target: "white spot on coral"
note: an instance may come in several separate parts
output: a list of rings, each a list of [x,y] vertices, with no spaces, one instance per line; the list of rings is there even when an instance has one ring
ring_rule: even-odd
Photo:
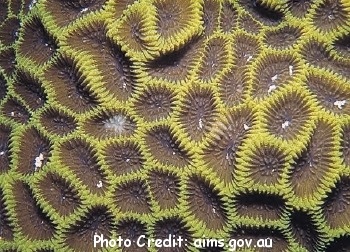
[[[2,151],[0,152],[0,156],[4,155],[5,153],[6,152]]]
[[[289,67],[289,75],[291,76],[293,73],[293,66],[291,64]]]
[[[225,156],[226,160],[230,161],[230,158],[229,153],[226,153],[226,158]]]
[[[80,12],[82,13],[86,13],[84,12],[88,11],[88,8],[84,8],[83,9],[82,8]]]
[[[273,84],[269,86],[268,93],[269,94],[277,88],[277,86]]]
[[[13,117],[15,116],[15,113],[13,111],[9,114]]]
[[[200,130],[201,129],[203,128],[203,122],[201,117],[198,122],[198,126]]]
[[[104,121],[104,128],[109,130],[113,130],[115,133],[120,134],[125,130],[126,117],[122,115],[116,115]]]
[[[338,100],[334,102],[334,105],[338,107],[340,109],[342,109],[344,105],[345,105],[347,101],[345,100]]]
[[[101,180],[100,179],[96,185],[98,188],[102,188],[103,184]]]
[[[243,125],[244,130],[248,130],[250,127],[246,124]]]
[[[332,14],[328,15],[328,17],[329,20],[334,20],[335,18],[336,17]]]
[[[283,123],[281,124],[283,125],[281,125],[283,129],[287,129],[285,128],[289,127],[290,123],[288,120]]]
[[[215,213],[216,213],[216,209],[214,208],[212,208],[212,212]]]
[[[246,61],[248,62],[254,57],[252,56],[248,54],[249,55],[244,55],[249,57],[247,59]]]
[[[130,158],[127,158],[126,161],[127,163],[130,162]]]
[[[35,159],[35,165],[34,163],[35,167],[35,171],[39,168],[41,168],[43,163],[42,162],[44,159],[44,157],[42,153],[40,153],[39,156],[38,155]]]
[[[32,0],[30,4],[29,5],[29,10],[30,10],[34,7],[37,2],[37,0]]]
[[[271,76],[271,81],[274,82],[277,80],[278,76],[277,74],[275,75],[272,77]]]

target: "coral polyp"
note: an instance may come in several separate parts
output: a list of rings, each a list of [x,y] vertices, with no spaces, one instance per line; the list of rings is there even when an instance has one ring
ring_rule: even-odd
[[[346,1],[337,0],[333,1],[328,0],[324,0],[314,9],[315,13],[313,17],[313,22],[316,27],[322,31],[327,32],[332,31],[336,31],[341,26],[347,25],[348,20],[347,20],[349,13],[347,3]]]
[[[348,0],[53,0],[2,0],[0,4],[0,251],[55,251],[62,252],[111,251],[153,252],[158,251],[261,251],[294,252],[304,251],[331,252],[350,250],[350,4]],[[163,246],[169,237],[173,239],[170,247]]]
[[[227,218],[222,199],[218,192],[215,188],[202,178],[198,177],[191,177],[188,183],[187,203],[190,210],[198,221],[203,222],[204,226],[210,229],[215,230],[221,229],[225,224]]]
[[[138,180],[133,180],[135,181],[126,182],[117,187],[115,191],[115,199],[116,205],[120,210],[121,212],[128,213],[136,213],[143,214],[150,213],[150,197],[145,182]]]

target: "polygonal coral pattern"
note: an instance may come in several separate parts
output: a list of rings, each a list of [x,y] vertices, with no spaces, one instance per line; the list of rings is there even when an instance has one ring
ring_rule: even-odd
[[[249,239],[272,238],[273,248],[252,248],[248,251],[350,251],[350,2],[346,0],[154,0],[2,0],[0,4],[0,251],[101,251],[93,246],[93,236],[102,234],[107,238],[123,237],[135,242],[138,237],[166,239],[169,234],[186,238],[188,246],[172,248],[138,247],[133,243],[130,247],[104,249],[103,251],[228,251],[229,247],[220,248],[196,247],[192,242],[199,237]]]

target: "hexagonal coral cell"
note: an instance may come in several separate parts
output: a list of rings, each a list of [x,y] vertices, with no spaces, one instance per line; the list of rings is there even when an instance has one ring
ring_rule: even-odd
[[[300,134],[303,132],[303,129],[310,120],[312,115],[313,111],[309,97],[304,94],[298,91],[294,91],[287,94],[281,95],[276,99],[264,108],[265,113],[264,117],[266,120],[266,124],[268,132],[276,136],[286,140],[292,140],[296,138]]]
[[[236,7],[229,1],[224,1],[221,6],[220,19],[220,25],[222,30],[227,33],[228,32],[233,32],[237,28],[238,22],[238,12]]]
[[[73,112],[82,113],[98,105],[98,101],[96,96],[91,90],[88,86],[88,81],[86,76],[86,72],[79,68],[76,63],[71,57],[64,55],[60,55],[50,67],[46,69],[45,74],[45,79],[50,83],[51,87],[55,90],[55,94],[56,98],[60,104],[72,110]]]
[[[48,214],[43,211],[43,210],[38,204],[30,187],[26,184],[22,182],[18,182],[12,186],[12,188],[16,204],[14,208],[19,227],[22,233],[32,240],[48,240],[52,238],[55,232],[55,225],[52,221]]]
[[[290,154],[285,149],[276,146],[269,141],[268,143],[267,141],[262,143],[252,144],[248,151],[244,154],[242,158],[244,161],[243,167],[244,165],[246,168],[246,176],[255,183],[267,185],[272,185],[276,184],[281,180],[283,171],[286,166],[288,161],[287,156]]]
[[[37,172],[45,166],[49,162],[51,155],[52,147],[52,143],[35,128],[33,127],[29,127],[22,132],[18,148],[18,153],[16,153],[19,163],[17,167],[18,172],[27,175]]]
[[[162,85],[151,85],[147,88],[135,98],[134,107],[138,115],[145,119],[147,121],[156,121],[166,119],[174,109],[175,106],[174,103],[176,97],[174,91],[167,87]]]
[[[134,75],[132,71],[132,62],[115,42],[107,36],[107,27],[103,20],[94,20],[82,24],[70,32],[66,42],[70,47],[81,50],[83,52],[87,52],[94,62],[95,66],[99,71],[103,79],[103,86],[107,89],[108,93],[118,100],[125,101],[130,97],[135,87]]]
[[[340,57],[334,57],[331,53],[330,49],[325,44],[320,42],[316,40],[311,39],[305,43],[302,49],[302,54],[305,59],[311,64],[320,68],[324,70],[330,70],[342,77],[350,79],[350,74],[348,70],[350,66],[350,62],[346,58]]]
[[[196,86],[187,91],[187,92],[179,106],[180,110],[177,120],[182,124],[186,132],[192,140],[197,141],[202,140],[206,133],[208,133],[215,122],[215,119],[217,111],[217,103],[215,100],[212,90],[207,88],[203,88]]]
[[[295,75],[297,73],[300,71],[300,64],[296,58],[291,55],[285,54],[279,54],[274,53],[270,54],[267,54],[262,57],[258,59],[254,73],[252,84],[252,93],[253,97],[258,98],[263,98],[270,94],[274,91],[281,87],[288,85]]]
[[[114,39],[118,41],[122,49],[126,54],[129,57],[141,59],[153,59],[157,55],[159,55],[158,50],[160,50],[158,46],[159,46],[158,36],[156,34],[157,27],[156,26],[155,12],[154,8],[151,8],[148,3],[142,2],[138,2],[130,6],[125,13],[125,15],[119,20],[117,24],[112,27],[112,31]]]
[[[165,42],[168,38],[172,44],[177,43],[184,40],[186,41],[185,37],[190,38],[194,34],[186,34],[192,29],[197,27],[194,27],[199,20],[199,9],[195,1],[189,0],[180,0],[176,1],[166,0],[153,0],[153,3],[156,8],[157,30],[160,35],[160,37],[165,39]]]
[[[156,160],[163,164],[168,165],[172,165],[181,168],[189,164],[190,158],[188,151],[184,148],[179,140],[179,137],[175,136],[170,127],[165,125],[163,126],[157,126],[152,128],[147,134],[145,139],[151,153]]]
[[[198,73],[198,78],[206,82],[214,80],[222,71],[229,62],[229,58],[228,57],[229,53],[228,49],[229,43],[228,39],[224,37],[214,37],[209,40],[206,44],[204,49],[203,54],[199,61]]]
[[[62,216],[66,216],[73,213],[81,203],[77,191],[77,189],[73,187],[72,182],[62,177],[56,173],[50,172],[43,177],[39,180],[37,185],[39,189],[40,193],[43,197],[44,200],[48,202],[53,208],[56,211]]]
[[[291,13],[295,16],[299,18],[301,18],[305,16],[308,13],[313,2],[312,0],[288,0],[288,6]]]
[[[145,235],[145,239],[140,239],[140,242],[146,242],[147,237],[148,238],[146,234],[147,230],[146,228],[146,224],[139,220],[130,218],[126,218],[128,219],[123,219],[118,222],[116,226],[116,233],[121,237],[124,239],[130,239],[132,242],[130,247],[128,248],[125,247],[121,248],[123,252],[125,251],[146,252],[148,251],[146,247],[147,246],[141,247],[137,245],[137,240],[142,236],[140,235]]]
[[[219,178],[226,183],[229,183],[233,177],[233,170],[236,163],[236,158],[237,152],[253,125],[254,119],[254,113],[250,108],[242,107],[242,108],[230,111],[230,113],[227,113],[223,119],[218,119],[215,124],[212,131],[209,136],[201,155],[201,157],[205,164],[216,173]]]
[[[350,114],[350,108],[349,104],[350,98],[350,89],[347,84],[331,76],[322,74],[310,74],[307,78],[307,85],[314,95],[316,95],[318,101],[321,105],[325,109],[333,114]]]
[[[260,192],[246,192],[236,195],[233,203],[238,214],[240,216],[252,218],[261,218],[265,221],[282,219],[285,208],[285,200],[281,196],[277,195]]]
[[[217,29],[219,24],[220,6],[220,2],[216,0],[206,0],[204,1],[203,2],[203,17],[202,17],[204,25],[204,35],[206,36],[210,36]]]
[[[245,76],[245,71],[243,67],[232,67],[229,71],[225,72],[222,77],[219,81],[219,95],[221,99],[225,104],[226,106],[231,107],[235,105],[237,105],[243,102],[245,92],[247,91],[248,84],[247,80],[248,80]]]
[[[16,98],[10,98],[6,100],[1,109],[2,114],[18,123],[25,124],[29,120],[31,116],[30,113],[26,107]]]
[[[181,48],[194,37],[201,33],[201,16],[200,18],[201,11],[199,2],[192,0],[179,0],[175,1],[169,0],[152,0],[152,2],[155,7],[155,16],[156,24],[155,28],[158,36],[158,49],[163,53],[172,52]]]
[[[20,71],[17,71],[15,77],[15,81],[13,85],[15,90],[32,110],[36,110],[44,105],[47,99],[46,91],[45,90],[41,82],[35,77],[31,74],[22,70],[18,70]]]
[[[167,209],[176,207],[179,202],[180,190],[180,178],[176,175],[169,171],[153,170],[149,175],[149,179],[150,191],[154,198],[162,209]]]
[[[77,125],[77,120],[66,112],[61,109],[52,107],[46,107],[40,115],[40,122],[43,127],[52,134],[56,134],[61,136],[66,135],[72,132],[76,129]]]
[[[18,38],[18,30],[20,26],[20,21],[18,18],[12,17],[13,18],[9,18],[4,22],[0,25],[0,42],[5,46],[9,46],[13,44]]]
[[[299,197],[306,198],[314,195],[323,184],[327,183],[326,180],[332,172],[333,159],[336,146],[334,141],[335,131],[335,127],[332,123],[321,120],[318,121],[306,148],[300,153],[298,155],[294,163],[290,172],[290,177],[291,185],[295,193]]]
[[[48,28],[45,27],[42,21],[39,16],[35,16],[28,20],[24,23],[22,28],[19,46],[19,53],[26,57],[27,57],[37,64],[39,65],[43,64],[49,60],[53,56],[56,51],[58,47],[56,39],[49,33]]]
[[[284,49],[288,48],[296,43],[300,37],[302,33],[298,27],[293,26],[289,25],[285,25],[285,26],[280,27],[277,29],[270,30],[266,32],[264,36],[265,38],[265,43],[273,48],[280,49]]]
[[[332,190],[328,195],[324,203],[322,208],[327,222],[331,228],[341,228],[348,225],[350,222],[350,180],[346,177],[342,177],[336,184],[332,189]]]
[[[154,232],[156,239],[160,239],[162,240],[166,239],[171,235],[175,240],[180,237],[184,239],[184,241],[188,242],[189,244],[191,236],[191,233],[185,223],[181,218],[174,216],[176,217],[164,218],[159,220],[153,225]],[[183,252],[187,251],[186,247],[182,243],[182,247],[178,246],[171,248],[172,247],[166,248],[167,247],[161,248],[160,247],[159,251],[166,252],[179,252],[183,251]]]
[[[219,190],[209,183],[203,178],[198,176],[193,176],[188,179],[187,185],[187,203],[190,210],[193,215],[205,224],[207,228],[214,230],[218,230],[224,227],[226,223],[227,219],[227,215],[226,211],[224,207],[224,202],[220,194]]]
[[[296,211],[292,213],[290,223],[291,221],[291,227],[294,238],[304,247],[309,251],[313,251],[317,250],[318,247],[320,242],[321,237],[320,236],[321,234],[316,225],[314,220],[313,220],[311,215],[305,212],[301,211]]]
[[[114,221],[112,216],[106,207],[97,205],[93,207],[82,217],[78,220],[65,231],[65,243],[71,248],[77,251],[90,251],[94,250],[94,235],[102,235],[108,239],[111,235],[112,229],[114,226]]]
[[[94,137],[98,139],[103,139],[116,137],[123,136],[131,136],[135,131],[137,126],[135,121],[133,117],[126,111],[119,109],[103,109],[98,111],[98,112],[87,118],[82,127],[87,134]]]
[[[199,58],[199,53],[203,44],[202,40],[195,37],[184,46],[183,47],[168,53],[163,54],[150,62],[146,63],[145,68],[146,73],[152,77],[157,79],[166,80],[172,82],[179,83],[183,82],[188,79],[195,64],[195,60]]]
[[[350,14],[346,6],[343,1],[339,0],[324,0],[319,3],[315,10],[315,13],[313,17],[313,22],[316,27],[322,31],[326,32],[333,31],[342,26],[348,23],[349,16]]]
[[[145,214],[150,213],[150,196],[145,182],[141,180],[133,180],[121,184],[116,188],[115,193],[116,204],[119,209],[123,212],[127,213],[128,212],[132,212],[141,214]]]
[[[107,187],[108,183],[105,172],[101,167],[97,159],[96,151],[92,145],[84,140],[77,138],[66,140],[66,141],[59,146],[59,154],[60,162],[69,168],[77,177],[81,182],[89,188],[91,192],[99,195],[103,194]]]
[[[104,158],[106,162],[114,173],[119,176],[128,174],[134,172],[140,171],[143,167],[145,159],[141,150],[140,145],[135,142],[131,141],[126,141],[124,142],[120,142],[108,144],[108,145],[104,147],[103,154]]]
[[[234,63],[238,66],[244,66],[249,65],[250,61],[254,60],[260,51],[261,47],[259,42],[257,38],[253,36],[242,33],[238,33],[234,39],[233,46],[233,50],[235,58],[235,62]]]
[[[50,13],[56,24],[61,27],[67,25],[76,19],[89,13],[97,10],[101,8],[105,2],[105,0],[88,0],[84,1],[76,0],[70,1],[66,0],[60,1],[50,0],[45,2],[45,8],[46,12]]]

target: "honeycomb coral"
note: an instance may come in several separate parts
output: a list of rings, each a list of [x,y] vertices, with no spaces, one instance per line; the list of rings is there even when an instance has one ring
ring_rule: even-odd
[[[47,251],[78,252],[101,251],[220,251],[333,252],[350,251],[350,4],[348,0],[61,0],[2,0],[0,4],[0,251]],[[170,247],[157,247],[156,240],[165,241],[169,236],[185,240]],[[103,235],[110,243],[94,244],[95,235]],[[234,246],[232,242],[251,239],[251,243]],[[119,238],[128,241],[120,246],[114,242]]]

